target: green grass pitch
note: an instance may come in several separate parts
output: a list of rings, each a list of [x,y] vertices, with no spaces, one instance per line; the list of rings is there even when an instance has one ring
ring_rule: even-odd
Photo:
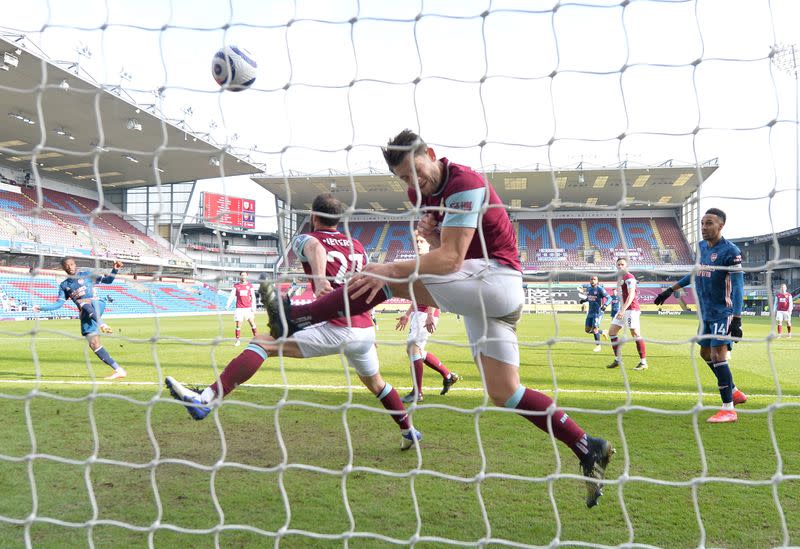
[[[690,341],[697,324],[692,317],[643,316],[650,370],[631,372],[637,360],[632,341],[624,346],[627,370],[608,370],[610,347],[596,354],[579,314],[525,315],[519,326],[524,384],[551,393],[590,434],[610,439],[618,450],[606,476],[610,482],[598,507],[586,510],[576,460],[570,451],[513,414],[488,407],[458,319],[446,314],[428,348],[464,378],[447,396],[439,397],[440,377],[428,368],[425,373],[426,401],[413,414],[414,423],[425,435],[420,451],[400,452],[398,428],[337,356],[303,361],[271,357],[249,384],[241,387],[207,420],[195,423],[161,386],[165,374],[187,383],[207,384],[243,347],[233,348],[231,316],[111,320],[115,333],[103,343],[130,374],[123,383],[92,383],[111,371],[87,351],[76,320],[42,322],[33,335],[34,323],[4,323],[0,332],[0,547],[146,547],[268,547],[280,536],[280,547],[343,547],[391,547],[421,540],[416,547],[443,547],[449,539],[462,546],[545,546],[554,542],[614,546],[628,543],[664,547],[757,548],[800,544],[800,338],[767,341],[770,327],[766,319],[744,319],[746,341],[735,347],[732,364],[736,384],[750,396],[734,425],[705,424],[719,400],[715,380]],[[410,385],[403,333],[394,332],[394,315],[381,314],[378,347],[384,377],[403,393]]]

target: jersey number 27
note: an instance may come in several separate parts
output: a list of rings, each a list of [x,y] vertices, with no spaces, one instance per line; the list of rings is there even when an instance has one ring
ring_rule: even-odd
[[[359,253],[345,255],[343,252],[335,251],[327,251],[327,261],[331,263],[339,263],[339,268],[334,278],[334,282],[340,284],[344,284],[344,276],[347,271],[358,272],[362,269],[364,261],[364,256]],[[350,267],[351,262],[355,264],[353,270]]]

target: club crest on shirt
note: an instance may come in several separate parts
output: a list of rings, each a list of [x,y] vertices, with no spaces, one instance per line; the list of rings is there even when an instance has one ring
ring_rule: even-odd
[[[78,279],[78,283],[82,285],[83,283],[84,285],[84,279],[80,278]]]
[[[710,256],[711,262],[716,261],[717,257],[717,253],[712,253]]]

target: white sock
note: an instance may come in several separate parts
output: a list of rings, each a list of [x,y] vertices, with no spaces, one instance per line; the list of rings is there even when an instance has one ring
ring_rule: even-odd
[[[733,402],[728,402],[730,403],[723,403],[722,408],[726,410],[734,410],[734,406]]]

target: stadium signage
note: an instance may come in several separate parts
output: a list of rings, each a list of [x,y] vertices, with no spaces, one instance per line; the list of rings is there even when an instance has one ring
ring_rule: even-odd
[[[567,261],[567,254],[565,249],[561,248],[540,248],[536,253],[536,260],[544,262],[547,261]]]
[[[204,222],[217,225],[240,229],[255,229],[255,219],[256,211],[255,200],[208,192],[203,192],[201,199],[202,210],[201,215]]]
[[[642,255],[642,250],[639,248],[630,248],[626,249],[620,248],[613,248],[609,250],[614,258],[621,257],[626,257],[630,260],[636,261],[641,259]]]

